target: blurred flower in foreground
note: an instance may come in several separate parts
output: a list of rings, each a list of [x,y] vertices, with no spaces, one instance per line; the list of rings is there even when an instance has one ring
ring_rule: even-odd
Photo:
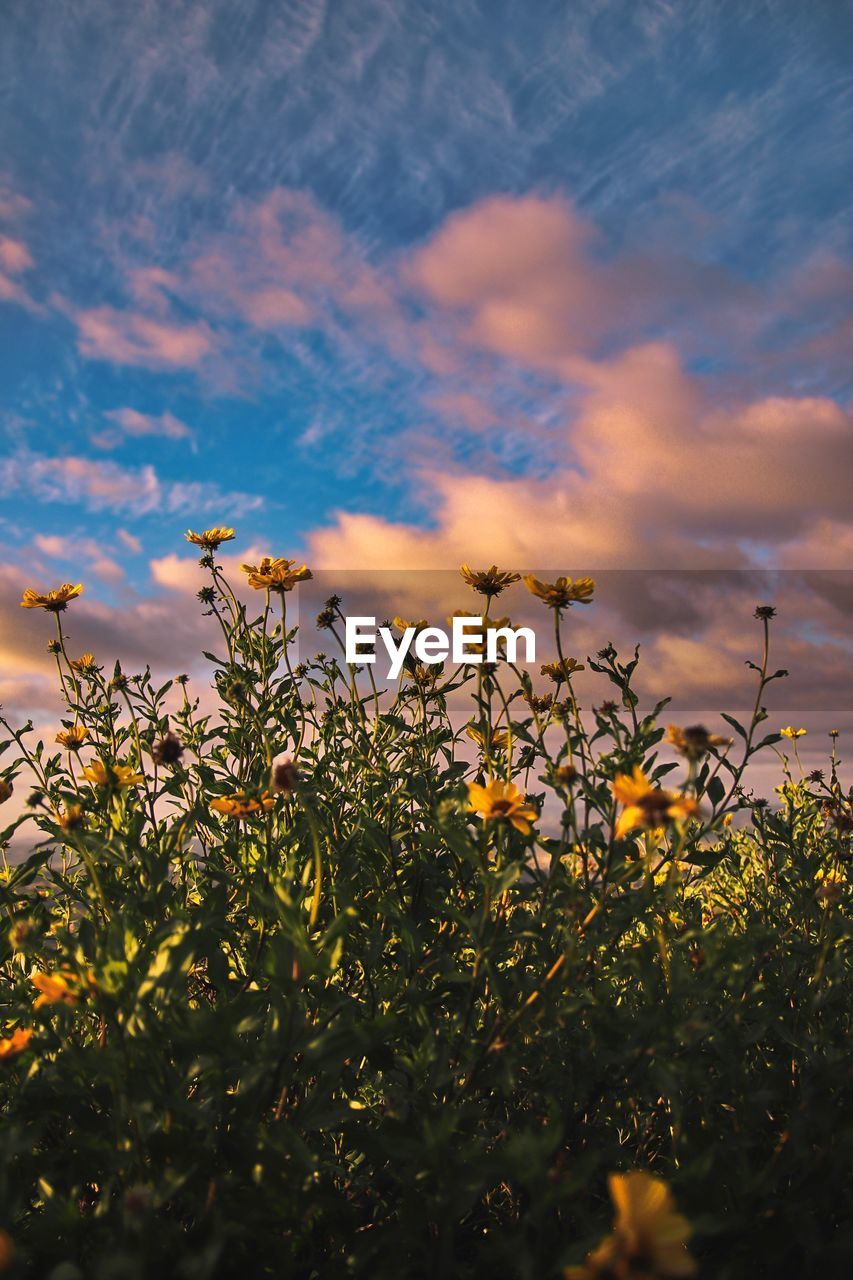
[[[565,1280],[677,1280],[695,1275],[696,1265],[686,1246],[692,1232],[687,1219],[676,1211],[670,1189],[663,1180],[640,1170],[626,1174],[611,1174],[607,1182],[616,1213],[612,1233],[589,1255],[583,1265],[564,1269]]]
[[[13,793],[12,785],[4,779],[0,779],[0,805],[10,799]]]
[[[63,813],[57,813],[56,818],[57,823],[63,831],[68,832],[81,825],[83,821],[83,808],[79,805],[72,804],[67,806]]]
[[[187,541],[204,549],[210,551],[216,550],[222,543],[234,539],[235,533],[234,528],[222,527],[214,527],[197,534],[189,529],[185,535]]]
[[[272,763],[271,784],[273,791],[289,797],[295,792],[299,782],[299,772],[297,766],[291,757],[284,757]]]
[[[74,584],[64,583],[58,588],[45,593],[39,593],[31,588],[25,588],[21,602],[21,607],[30,609],[41,608],[51,612],[57,613],[65,610],[69,601],[79,596],[83,590],[83,583]]]
[[[9,1037],[0,1039],[0,1063],[13,1059],[26,1050],[33,1035],[33,1029],[18,1028]]]
[[[177,763],[181,758],[184,752],[184,746],[180,738],[172,730],[167,730],[165,734],[152,745],[152,756],[156,764],[168,766]]]
[[[40,993],[34,1003],[34,1009],[61,1003],[70,1006],[78,1005],[82,991],[81,983],[73,972],[67,970],[51,972],[36,972],[32,977],[32,983]]]
[[[247,818],[263,810],[269,810],[274,806],[275,800],[265,792],[258,798],[248,796],[244,793],[235,793],[229,796],[223,796],[211,802],[212,809],[227,816],[239,819]]]
[[[495,779],[484,785],[473,783],[468,784],[469,810],[477,813],[486,821],[507,821],[523,835],[529,834],[531,829],[530,823],[536,819],[537,811],[527,800],[526,796],[514,784]]]
[[[551,608],[561,610],[575,603],[587,604],[592,602],[595,584],[592,578],[584,577],[574,580],[565,576],[558,577],[554,583],[543,582],[532,575],[526,575],[523,580],[531,593],[541,599]]]
[[[460,573],[464,581],[476,592],[490,598],[498,595],[507,587],[520,580],[520,574],[512,571],[500,570],[495,564],[484,570],[472,570],[466,563],[460,566]]]
[[[615,797],[624,807],[617,824],[615,834],[619,839],[634,829],[653,830],[664,826],[671,822],[685,820],[698,812],[698,804],[694,799],[652,785],[638,764],[631,774],[618,774],[611,787]]]
[[[817,887],[817,894],[818,900],[822,906],[829,906],[839,900],[843,893],[845,882],[845,877],[839,870],[831,869],[824,874]]]
[[[689,726],[684,728],[671,724],[667,730],[666,741],[675,747],[679,753],[689,759],[697,759],[708,753],[711,748],[732,746],[732,739],[712,734],[702,725]]]

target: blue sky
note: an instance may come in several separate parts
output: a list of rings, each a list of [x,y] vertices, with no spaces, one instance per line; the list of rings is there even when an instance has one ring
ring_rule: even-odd
[[[814,705],[835,717],[838,685],[849,673],[853,515],[851,159],[853,8],[837,3],[444,0],[108,2],[7,4],[0,57],[0,692],[5,706],[56,715],[42,626],[18,607],[22,586],[84,580],[72,617],[74,643],[136,666],[153,656],[183,669],[210,638],[195,599],[200,574],[183,530],[226,522],[239,530],[227,569],[263,553],[303,556],[330,586],[336,570],[435,569],[468,563],[586,571],[643,568],[611,601],[631,642],[642,631],[653,694],[671,678],[700,716],[741,695],[742,657],[754,649],[753,594],[768,589],[755,569],[781,569],[786,663],[801,672],[796,716]],[[604,604],[578,642],[595,648],[612,622]]]

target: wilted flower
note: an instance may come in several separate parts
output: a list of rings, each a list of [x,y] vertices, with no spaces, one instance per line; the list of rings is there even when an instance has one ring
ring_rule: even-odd
[[[210,808],[226,816],[242,820],[262,811],[271,809],[274,805],[275,801],[267,792],[263,792],[259,797],[252,797],[244,793],[234,793],[228,796],[220,797],[211,802]]]
[[[152,757],[157,765],[171,765],[177,763],[182,757],[184,750],[184,746],[180,738],[173,732],[169,730],[157,741],[152,746]]]
[[[106,765],[101,759],[96,759],[83,769],[83,775],[86,780],[99,787],[113,786],[123,788],[132,786],[144,781],[144,776],[134,770],[132,766],[124,764]]]
[[[45,593],[39,593],[31,588],[25,589],[21,603],[21,607],[30,609],[35,608],[42,608],[50,612],[58,613],[65,610],[69,601],[79,596],[83,591],[83,583],[74,584],[64,583],[58,588]]]
[[[759,620],[770,620],[775,617],[776,613],[775,607],[770,605],[760,605],[756,607],[754,614],[755,618]]]
[[[16,1057],[27,1049],[34,1032],[29,1028],[18,1028],[8,1037],[0,1039],[0,1062],[8,1061]]]
[[[56,742],[60,745],[65,747],[69,751],[78,752],[90,735],[89,729],[85,726],[79,724],[60,732],[56,736]]]
[[[671,723],[668,727],[666,741],[673,745],[679,753],[689,759],[695,760],[708,753],[711,748],[721,748],[731,746],[732,739],[712,734],[702,725],[689,726],[683,729]]]
[[[288,756],[283,759],[274,762],[271,775],[271,787],[274,792],[290,796],[295,792],[299,782],[299,771],[293,759]]]
[[[317,614],[316,621],[316,626],[320,629],[327,629],[332,627],[336,618],[336,614],[333,609],[326,607]]]
[[[546,714],[551,710],[553,703],[553,695],[549,694],[543,695],[537,695],[533,693],[525,694],[524,699],[533,711],[539,714]]]
[[[801,727],[797,728],[789,725],[780,730],[781,735],[793,741],[807,734],[807,730]]]
[[[612,1174],[608,1179],[608,1187],[616,1212],[612,1233],[590,1254],[583,1265],[564,1269],[565,1280],[677,1280],[696,1274],[696,1265],[686,1246],[692,1232],[687,1219],[676,1211],[671,1191],[664,1181],[643,1171],[636,1171],[625,1174]]]
[[[489,744],[491,750],[504,750],[508,747],[509,738],[507,730],[499,728],[491,728]],[[470,723],[466,728],[466,735],[482,749],[486,747],[486,734]]]
[[[235,532],[233,528],[221,527],[214,527],[198,533],[188,530],[185,535],[187,541],[209,551],[214,551],[224,542],[235,539]]]
[[[475,591],[489,598],[494,597],[502,593],[505,588],[520,580],[520,574],[512,571],[500,570],[495,564],[484,570],[472,570],[466,563],[460,567],[460,573],[464,581]]]
[[[563,765],[555,767],[553,771],[553,777],[555,782],[562,786],[569,787],[578,779],[579,772],[575,765],[571,763],[567,763]]]
[[[526,796],[514,784],[494,779],[485,784],[468,783],[469,811],[478,813],[485,821],[506,821],[523,835],[530,834],[530,823],[537,818],[537,811],[527,800]]]
[[[549,607],[560,611],[574,603],[591,604],[595,586],[594,581],[588,577],[583,577],[573,581],[570,577],[560,576],[552,583],[543,582],[532,575],[525,575],[524,582],[530,592],[545,602]]]
[[[847,834],[853,831],[853,813],[843,808],[839,802],[834,800],[824,802],[823,809],[824,815],[833,825],[840,834]]]
[[[540,669],[542,675],[548,678],[558,685],[569,680],[572,675],[585,669],[584,665],[580,663],[572,656],[561,661],[555,661],[542,665]]]
[[[311,579],[313,575],[306,565],[296,567],[296,561],[292,559],[264,557],[258,565],[242,564],[240,569],[248,575],[248,585],[257,590],[272,590],[280,593],[289,592],[301,581]]]
[[[617,824],[615,834],[619,839],[633,829],[654,830],[673,822],[684,821],[698,812],[698,804],[694,799],[655,786],[649,781],[641,767],[637,764],[631,774],[619,774],[613,781],[612,790],[615,797],[624,807]]]

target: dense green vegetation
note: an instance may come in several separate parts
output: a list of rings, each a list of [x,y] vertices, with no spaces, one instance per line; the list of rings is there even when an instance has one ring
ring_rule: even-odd
[[[215,703],[182,679],[164,687],[67,651],[62,620],[75,591],[30,598],[58,623],[52,646],[68,709],[56,746],[7,725],[0,796],[31,789],[25,810],[0,835],[0,846],[30,831],[33,853],[2,875],[0,1262],[13,1275],[72,1277],[516,1277],[689,1275],[720,1277],[846,1276],[852,1260],[850,805],[836,772],[835,743],[824,775],[800,775],[794,731],[764,734],[771,608],[757,609],[756,713],[747,725],[730,720],[732,743],[696,727],[669,731],[680,765],[662,750],[661,707],[643,708],[630,687],[636,664],[606,648],[591,659],[564,657],[560,627],[591,595],[591,585],[527,583],[555,620],[556,660],[535,680],[505,664],[441,670],[410,664],[398,688],[380,692],[330,656],[292,669],[285,602],[304,572],[287,560],[249,566],[249,609],[222,576],[214,557],[231,530],[196,535],[211,582],[200,596],[222,628],[213,668]],[[776,748],[784,760],[774,803],[753,803],[743,782],[752,755]],[[571,689],[577,660],[601,679],[601,704],[582,712]],[[502,575],[467,571],[477,607],[492,607]],[[341,631],[341,602],[333,597],[320,617],[333,647]]]

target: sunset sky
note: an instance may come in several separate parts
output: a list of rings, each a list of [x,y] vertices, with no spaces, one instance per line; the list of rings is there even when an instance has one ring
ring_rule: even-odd
[[[705,707],[710,653],[739,666],[756,593],[771,585],[820,709],[850,719],[850,697],[830,692],[849,670],[853,580],[853,415],[851,409],[853,7],[836,2],[711,4],[708,0],[536,0],[384,0],[61,2],[5,5],[0,66],[0,700],[19,708],[46,706],[42,628],[17,607],[22,586],[83,579],[87,593],[75,607],[80,638],[138,660],[159,646],[176,655],[197,642],[195,561],[181,535],[188,526],[236,524],[240,551],[303,556],[316,569],[450,568],[462,560],[533,568],[707,570],[699,591],[685,572],[656,638],[647,585],[626,590],[622,621],[668,655]],[[772,580],[751,571],[788,570]]]

